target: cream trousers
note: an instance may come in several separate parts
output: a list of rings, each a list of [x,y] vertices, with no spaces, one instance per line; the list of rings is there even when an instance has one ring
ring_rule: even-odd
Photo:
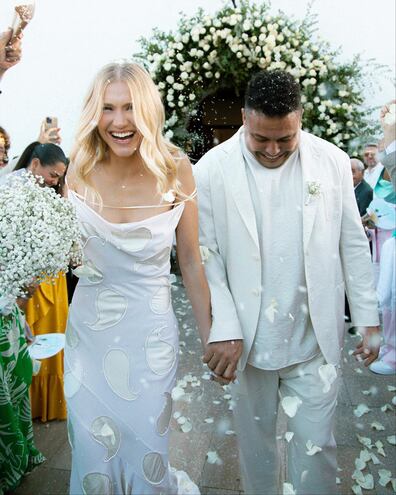
[[[238,382],[232,385],[235,425],[238,437],[241,471],[245,495],[277,495],[283,493],[283,489],[279,486],[280,468],[276,437],[276,428],[279,402],[285,397],[298,397],[302,402],[293,418],[288,417],[287,431],[295,433],[287,446],[287,473],[285,481],[292,484],[297,495],[337,495],[336,480],[336,446],[333,434],[334,417],[338,388],[338,376],[327,393],[322,392],[324,385],[317,370],[326,362],[320,353],[309,361],[274,371],[262,370],[248,365],[238,376]],[[310,456],[306,445],[308,441],[321,448],[320,452]]]

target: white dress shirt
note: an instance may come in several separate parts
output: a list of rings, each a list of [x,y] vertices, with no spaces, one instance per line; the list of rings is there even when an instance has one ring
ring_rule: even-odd
[[[282,166],[272,170],[261,165],[248,150],[241,132],[241,148],[248,168],[247,173],[251,175],[250,188],[256,187],[252,194],[258,227],[262,264],[262,285],[260,314],[255,339],[248,360],[249,364],[261,369],[275,370],[306,361],[320,352],[309,315],[303,249],[302,204],[303,204],[302,173],[298,150],[296,150]]]
[[[372,187],[373,191],[375,187],[382,172],[384,168],[384,167],[379,161],[376,166],[371,168],[367,168],[364,173],[364,180]]]

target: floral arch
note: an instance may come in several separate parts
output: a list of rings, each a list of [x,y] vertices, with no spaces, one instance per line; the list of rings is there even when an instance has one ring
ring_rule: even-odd
[[[231,3],[212,15],[208,15],[201,8],[196,15],[189,17],[182,14],[176,31],[167,33],[155,29],[151,38],[141,38],[141,52],[136,56],[150,71],[162,94],[167,116],[166,129],[168,137],[194,155],[202,148],[202,136],[196,123],[203,116],[202,103],[209,97],[225,90],[233,92],[235,101],[240,101],[251,74],[261,69],[286,69],[300,82],[303,92],[303,128],[332,142],[350,153],[355,152],[362,140],[376,132],[369,118],[370,111],[363,107],[363,87],[367,80],[366,70],[357,55],[350,63],[336,63],[338,52],[316,36],[316,18],[309,12],[302,22],[289,17],[283,11],[271,16],[269,3],[258,4],[244,0],[235,8]]]

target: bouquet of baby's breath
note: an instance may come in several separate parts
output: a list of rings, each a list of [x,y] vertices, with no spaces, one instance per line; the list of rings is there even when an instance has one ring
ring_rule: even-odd
[[[27,287],[39,284],[48,277],[53,278],[61,272],[67,272],[69,264],[80,264],[82,256],[79,225],[72,205],[68,200],[61,197],[52,189],[48,187],[42,187],[37,179],[28,172],[18,176],[11,174],[0,188],[0,314],[6,315],[10,312],[17,298],[25,296]]]

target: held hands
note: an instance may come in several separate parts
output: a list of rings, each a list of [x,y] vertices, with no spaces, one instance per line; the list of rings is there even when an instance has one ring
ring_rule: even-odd
[[[204,363],[206,363],[214,375],[214,380],[223,385],[228,384],[236,379],[236,374],[237,364],[243,350],[243,340],[227,340],[229,341],[212,342],[206,346],[206,351],[202,359]]]
[[[374,361],[378,358],[380,343],[381,339],[380,334],[380,329],[379,325],[374,327],[362,327],[359,331],[362,338],[361,342],[356,346],[356,349],[353,354],[358,361],[363,361],[366,367],[370,365]]]

